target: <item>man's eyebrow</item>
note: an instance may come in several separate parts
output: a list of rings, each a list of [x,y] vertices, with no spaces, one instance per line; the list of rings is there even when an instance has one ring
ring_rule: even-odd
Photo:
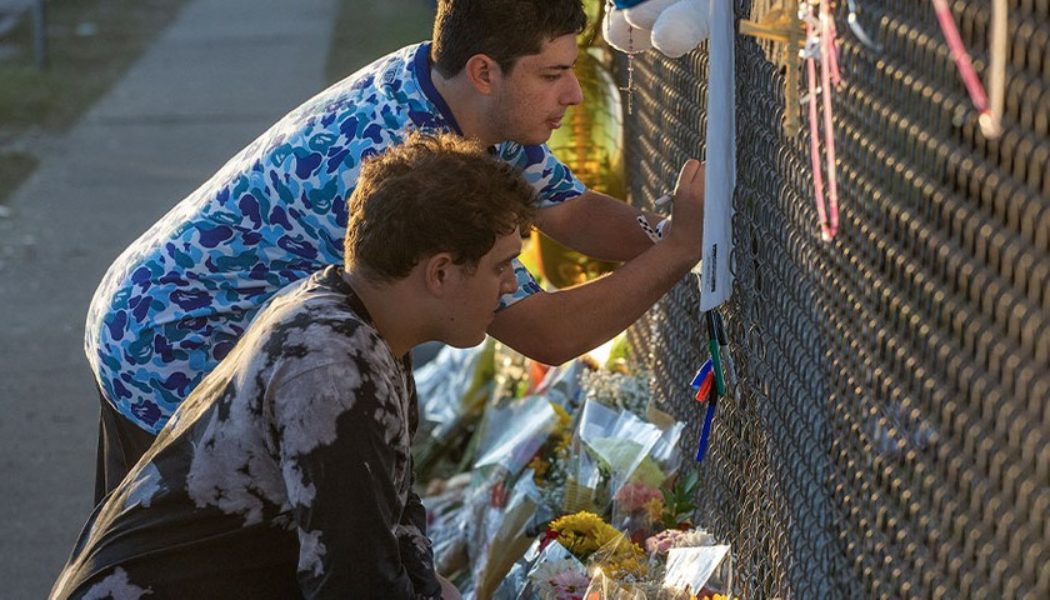
[[[571,64],[567,65],[559,64],[549,65],[543,68],[546,70],[556,70],[563,71],[573,69],[573,65]]]

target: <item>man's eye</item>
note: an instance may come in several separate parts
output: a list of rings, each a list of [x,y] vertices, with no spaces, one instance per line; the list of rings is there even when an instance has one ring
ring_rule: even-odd
[[[543,78],[548,81],[552,81],[550,82],[556,81],[560,78],[560,74],[556,75],[544,75]]]

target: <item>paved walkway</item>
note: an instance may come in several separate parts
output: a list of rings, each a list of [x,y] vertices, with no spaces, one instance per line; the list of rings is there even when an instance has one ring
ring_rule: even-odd
[[[324,66],[337,6],[334,0],[190,0],[176,20],[126,76],[66,137],[54,143],[35,174],[8,203],[10,217],[0,219],[0,432],[0,564],[1,598],[44,599],[91,508],[98,409],[97,399],[82,350],[83,323],[91,295],[111,261],[146,228],[279,117],[324,86]]]

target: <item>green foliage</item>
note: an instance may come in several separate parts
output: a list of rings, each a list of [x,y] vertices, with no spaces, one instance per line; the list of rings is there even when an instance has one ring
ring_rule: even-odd
[[[28,14],[1,42],[14,50],[14,55],[0,62],[0,145],[31,130],[49,134],[60,134],[70,126],[104,93],[113,85],[163,28],[169,24],[185,0],[82,0],[75,2],[47,2],[47,68],[41,72],[35,68],[31,19]],[[0,152],[0,201],[31,173],[36,160],[24,154]]]
[[[185,0],[83,0],[76,2],[49,2],[46,18],[47,30],[47,69],[38,72],[34,65],[32,23],[28,13],[3,42],[18,50],[15,57],[0,63],[0,128],[10,134],[33,126],[58,131],[69,126],[126,71],[164,27],[169,24]]]
[[[407,45],[430,39],[434,13],[433,4],[420,0],[384,0],[380,2],[362,2],[358,0],[341,0],[330,49],[326,70],[326,77],[330,84],[340,80],[380,57]]]
[[[679,474],[674,485],[670,490],[662,489],[665,507],[662,516],[663,524],[667,529],[678,528],[681,523],[688,523],[696,509],[695,500],[699,490],[699,476],[696,470],[689,470],[683,474]]]

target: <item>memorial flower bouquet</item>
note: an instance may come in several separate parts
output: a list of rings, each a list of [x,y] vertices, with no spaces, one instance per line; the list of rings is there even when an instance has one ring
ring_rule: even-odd
[[[567,557],[561,559],[540,563],[529,575],[529,579],[535,584],[537,594],[541,600],[583,600],[583,596],[590,582],[584,566],[580,561],[572,557]]]
[[[638,545],[631,541],[622,533],[591,512],[581,511],[555,520],[550,525],[547,537],[555,540],[569,551],[576,558],[616,578],[642,578],[647,573],[646,554]]]

